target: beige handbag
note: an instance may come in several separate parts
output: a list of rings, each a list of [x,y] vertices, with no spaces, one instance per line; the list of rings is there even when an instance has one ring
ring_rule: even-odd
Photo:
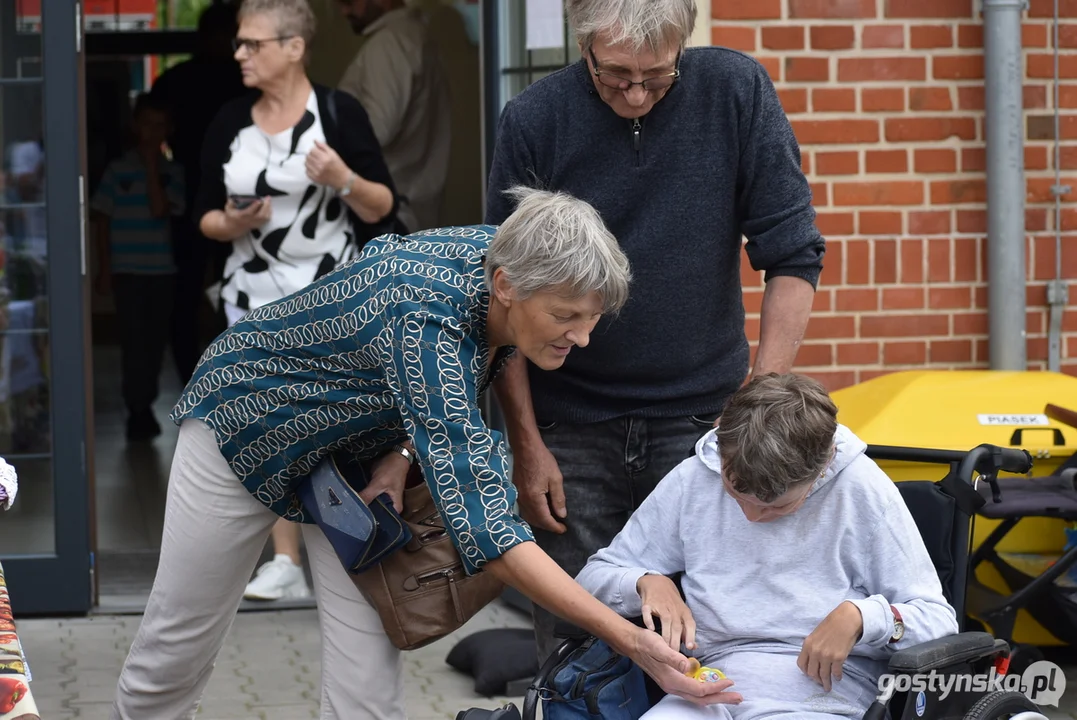
[[[458,553],[434,504],[432,495],[417,466],[412,467],[404,493],[402,517],[412,533],[411,541],[388,556],[372,568],[352,577],[356,585],[377,610],[388,636],[395,647],[402,650],[411,650],[423,647],[457,630],[504,591],[504,585],[487,571],[468,576]]]

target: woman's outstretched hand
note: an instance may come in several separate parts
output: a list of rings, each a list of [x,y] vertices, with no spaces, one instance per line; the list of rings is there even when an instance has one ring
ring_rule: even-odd
[[[735,683],[730,679],[724,679],[717,682],[703,682],[685,675],[688,670],[689,660],[681,654],[671,649],[661,636],[652,631],[639,628],[634,641],[630,658],[645,672],[654,679],[666,693],[679,696],[697,705],[726,704],[739,704],[744,698],[738,693],[726,691]]]

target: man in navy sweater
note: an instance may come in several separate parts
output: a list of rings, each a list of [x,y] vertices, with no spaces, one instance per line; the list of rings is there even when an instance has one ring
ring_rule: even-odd
[[[663,476],[690,453],[696,440],[712,426],[727,399],[752,373],[789,372],[803,336],[826,246],[816,227],[810,189],[801,169],[799,147],[764,67],[745,54],[718,47],[685,49],[696,20],[695,0],[567,0],[567,11],[581,50],[582,60],[531,85],[507,104],[500,120],[489,185],[486,222],[500,224],[514,209],[504,190],[520,182],[568,192],[594,205],[630,259],[633,275],[629,302],[616,318],[602,318],[585,349],[572,353],[558,372],[539,372],[518,356],[498,379],[497,391],[514,457],[514,474],[522,516],[533,526],[539,544],[573,576],[594,552],[608,545]],[[766,271],[759,346],[751,369],[739,272],[743,237],[752,268]],[[536,607],[535,623],[541,659],[553,651],[555,617]]]

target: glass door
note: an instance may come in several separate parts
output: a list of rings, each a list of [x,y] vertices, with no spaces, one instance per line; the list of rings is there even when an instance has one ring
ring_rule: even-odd
[[[12,508],[0,511],[0,555],[16,616],[87,612],[92,599],[88,477],[86,455],[87,421],[84,302],[86,268],[83,172],[82,74],[82,10],[77,0],[0,0],[0,151],[3,161],[0,177],[0,455],[17,470],[20,485]]]

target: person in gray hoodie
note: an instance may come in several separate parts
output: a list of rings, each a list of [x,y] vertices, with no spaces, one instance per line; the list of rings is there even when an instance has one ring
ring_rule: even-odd
[[[878,692],[878,681],[894,651],[958,632],[958,624],[918,530],[896,486],[865,453],[866,444],[837,420],[837,409],[820,383],[799,374],[758,376],[732,396],[717,425],[697,441],[695,454],[667,474],[609,546],[592,556],[576,581],[623,617],[643,617],[652,630],[657,616],[664,637],[675,650],[683,646],[706,666],[720,669],[727,677],[726,703],[702,708],[670,695],[644,715],[646,720],[681,718],[729,718],[741,720],[791,713],[798,718],[861,717]],[[669,576],[681,573],[684,601]]]

